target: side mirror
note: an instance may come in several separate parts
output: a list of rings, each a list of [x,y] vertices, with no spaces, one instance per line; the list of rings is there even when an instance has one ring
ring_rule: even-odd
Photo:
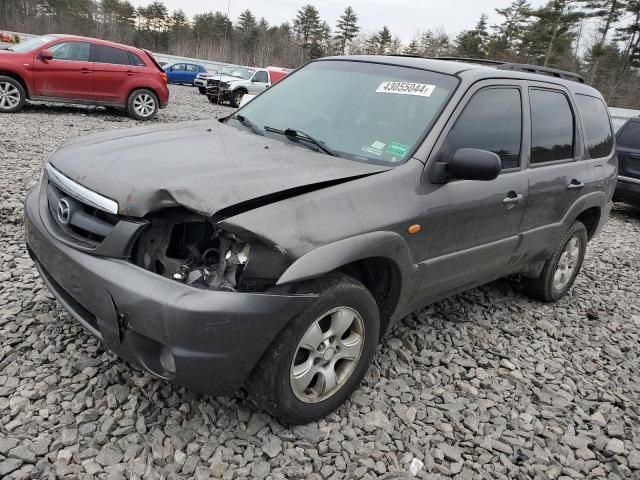
[[[447,163],[446,170],[447,175],[451,178],[459,179],[488,181],[497,178],[501,170],[501,159],[497,154],[485,150],[469,148],[463,148],[456,151],[451,160]]]
[[[53,58],[53,53],[51,50],[47,49],[44,49],[40,51],[39,58],[42,60],[52,60]]]

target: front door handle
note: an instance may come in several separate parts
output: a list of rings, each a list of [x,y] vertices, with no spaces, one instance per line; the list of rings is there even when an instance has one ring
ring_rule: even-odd
[[[523,200],[523,196],[522,194],[518,194],[514,191],[510,191],[507,195],[508,196],[503,199],[502,203],[508,206],[508,207],[512,207],[516,205],[515,204],[519,203]]]
[[[640,160],[640,154],[633,153],[629,153],[628,155],[631,159]]]
[[[126,72],[128,76],[134,76],[135,74],[135,72],[129,70],[129,71]]]
[[[92,70],[87,68],[82,68],[81,71],[82,74],[88,74],[92,72]]]
[[[584,183],[579,181],[575,179],[573,179],[569,185],[567,187],[568,189],[573,190],[582,189],[585,185]]]

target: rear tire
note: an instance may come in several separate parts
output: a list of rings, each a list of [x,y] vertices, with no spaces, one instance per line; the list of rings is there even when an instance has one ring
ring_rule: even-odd
[[[147,89],[139,89],[131,93],[127,102],[127,113],[131,118],[142,121],[152,120],[157,114],[159,107],[159,102],[157,96],[151,91]]]
[[[252,398],[257,405],[274,416],[289,424],[302,424],[324,417],[344,403],[358,386],[371,364],[379,338],[379,311],[373,296],[360,282],[344,274],[334,274],[301,286],[300,292],[313,292],[319,295],[313,304],[290,321],[265,353],[252,373],[247,386]]]
[[[20,82],[11,77],[0,75],[0,113],[14,113],[23,109],[26,101],[26,93],[24,88]]]
[[[580,269],[585,255],[588,238],[587,231],[583,223],[575,221],[562,238],[553,254],[545,263],[541,274],[537,279],[523,279],[525,291],[531,297],[546,303],[557,301],[563,297],[572,286]]]

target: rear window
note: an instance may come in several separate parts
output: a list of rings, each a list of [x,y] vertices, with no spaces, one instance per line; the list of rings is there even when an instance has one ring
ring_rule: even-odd
[[[94,62],[101,63],[123,65],[130,65],[131,61],[128,51],[117,48],[101,45],[94,45],[92,51]]]
[[[623,127],[618,136],[617,141],[619,146],[640,150],[640,122],[636,121],[629,121],[626,126]]]
[[[607,109],[603,101],[598,98],[580,94],[576,94],[577,107],[585,126],[586,142],[589,153],[591,158],[598,158],[608,156],[611,152],[613,148],[613,134]]]
[[[574,117],[568,99],[562,92],[537,89],[530,89],[531,126],[532,130],[531,149],[531,158],[530,163],[534,164],[571,159],[574,151]]]

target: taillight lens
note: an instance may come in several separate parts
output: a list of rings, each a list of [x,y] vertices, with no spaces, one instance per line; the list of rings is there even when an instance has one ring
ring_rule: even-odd
[[[161,77],[165,82],[166,83],[168,83],[168,75],[165,73],[161,73],[160,75]]]

